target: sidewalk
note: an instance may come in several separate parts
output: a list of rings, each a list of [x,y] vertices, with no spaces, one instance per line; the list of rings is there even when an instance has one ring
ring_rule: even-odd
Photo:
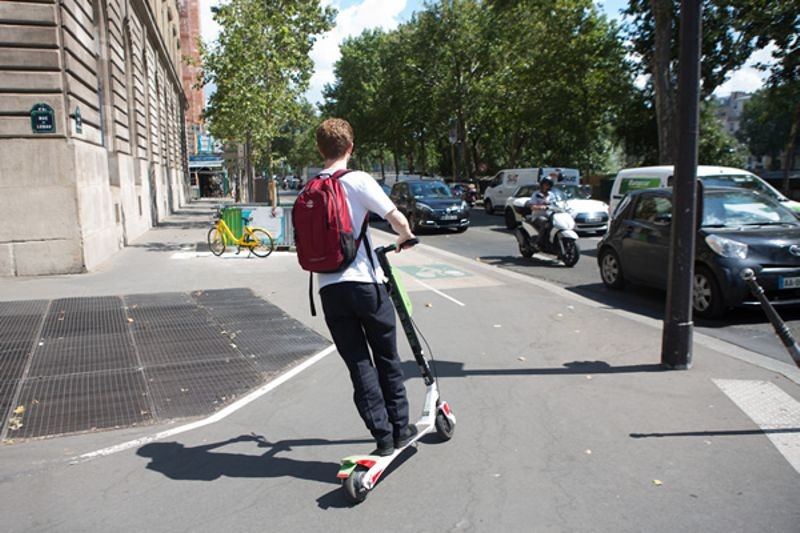
[[[312,531],[352,531],[370,527],[387,531],[751,531],[796,531],[800,518],[800,374],[789,365],[765,367],[771,360],[696,334],[693,369],[686,371],[662,371],[658,363],[661,324],[601,306],[551,284],[421,246],[391,257],[410,291],[415,319],[432,347],[443,395],[459,418],[456,434],[448,443],[426,442],[380,484],[365,504],[346,513],[335,478],[335,460],[371,445],[352,407],[346,372],[338,357],[324,357],[269,394],[212,424],[141,445],[157,431],[177,429],[188,420],[157,420],[150,426],[22,441],[0,447],[0,506],[11,530],[94,530],[208,531],[231,530]],[[307,298],[308,275],[298,268],[293,254],[277,252],[267,259],[204,256],[201,248],[211,209],[197,202],[117,255],[98,272],[76,276],[0,280],[0,301],[32,301],[115,296],[130,304],[129,295],[194,294],[245,288],[319,339],[329,338],[322,317],[311,318]],[[414,364],[404,365],[413,413],[418,409],[423,392]],[[100,449],[112,449],[108,456],[68,466],[75,458]],[[392,236],[376,232],[374,246],[388,242]],[[73,487],[86,487],[85,493],[62,499]],[[401,338],[401,352],[408,359],[408,348]]]

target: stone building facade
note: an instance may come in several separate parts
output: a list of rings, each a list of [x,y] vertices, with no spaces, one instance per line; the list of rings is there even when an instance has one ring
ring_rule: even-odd
[[[177,0],[14,0],[0,2],[0,189],[5,224],[0,225],[0,276],[18,276],[84,272],[95,268],[183,203],[186,197],[186,166],[184,124],[185,99],[181,81],[181,57]]]

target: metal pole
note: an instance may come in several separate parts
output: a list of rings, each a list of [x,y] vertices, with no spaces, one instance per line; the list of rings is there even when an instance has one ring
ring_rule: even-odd
[[[800,348],[786,325],[767,298],[763,289],[757,282],[755,272],[749,268],[742,270],[741,275],[747,284],[751,292],[759,301],[765,313],[769,319],[776,333],[781,340],[797,366],[800,367]]]
[[[457,181],[456,168],[455,148],[455,144],[451,142],[451,159],[453,170],[453,181],[455,182]]]
[[[663,332],[661,362],[664,367],[671,369],[689,369],[692,363],[692,338],[693,334],[692,305],[696,227],[696,196],[697,146],[698,142],[701,16],[702,0],[682,0],[680,11],[681,22],[678,97],[678,157],[675,169],[670,259],[668,281],[668,289]]]

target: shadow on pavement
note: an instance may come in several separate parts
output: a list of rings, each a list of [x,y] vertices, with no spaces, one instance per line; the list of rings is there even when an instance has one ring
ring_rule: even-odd
[[[435,375],[440,378],[447,377],[460,377],[483,376],[487,377],[498,376],[537,375],[570,375],[632,373],[655,372],[666,371],[660,364],[647,364],[612,366],[604,361],[576,361],[564,363],[563,367],[541,368],[478,369],[465,369],[462,362],[436,360],[432,365]],[[419,371],[414,361],[404,361],[402,365],[404,375],[407,380],[419,377]]]
[[[773,429],[730,430],[710,430],[662,433],[658,432],[652,433],[631,433],[629,436],[636,439],[643,438],[680,437],[697,437],[730,436],[760,435],[771,434],[791,434],[800,433],[800,428],[777,428]]]
[[[483,263],[504,267],[515,266],[521,267],[525,266],[530,267],[539,267],[558,268],[569,269],[565,265],[555,258],[550,259],[540,256],[535,256],[530,258],[526,258],[521,256],[481,256],[480,259]]]
[[[173,480],[213,481],[221,477],[266,478],[290,477],[325,483],[338,484],[336,476],[339,467],[338,463],[314,461],[303,461],[276,455],[282,452],[290,452],[293,446],[317,446],[351,444],[370,444],[374,441],[361,439],[332,441],[324,439],[304,439],[269,442],[263,436],[251,434],[238,436],[228,440],[199,446],[189,447],[177,442],[157,442],[146,444],[137,450],[137,455],[151,459],[146,468],[159,472]],[[219,452],[212,450],[238,442],[255,442],[258,448],[270,448],[265,453],[257,455]]]

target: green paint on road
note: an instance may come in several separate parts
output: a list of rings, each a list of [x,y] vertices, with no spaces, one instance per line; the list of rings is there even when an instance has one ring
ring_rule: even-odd
[[[471,273],[464,271],[447,264],[429,264],[418,266],[399,266],[398,268],[418,279],[424,280],[448,278],[460,278],[472,276]]]

